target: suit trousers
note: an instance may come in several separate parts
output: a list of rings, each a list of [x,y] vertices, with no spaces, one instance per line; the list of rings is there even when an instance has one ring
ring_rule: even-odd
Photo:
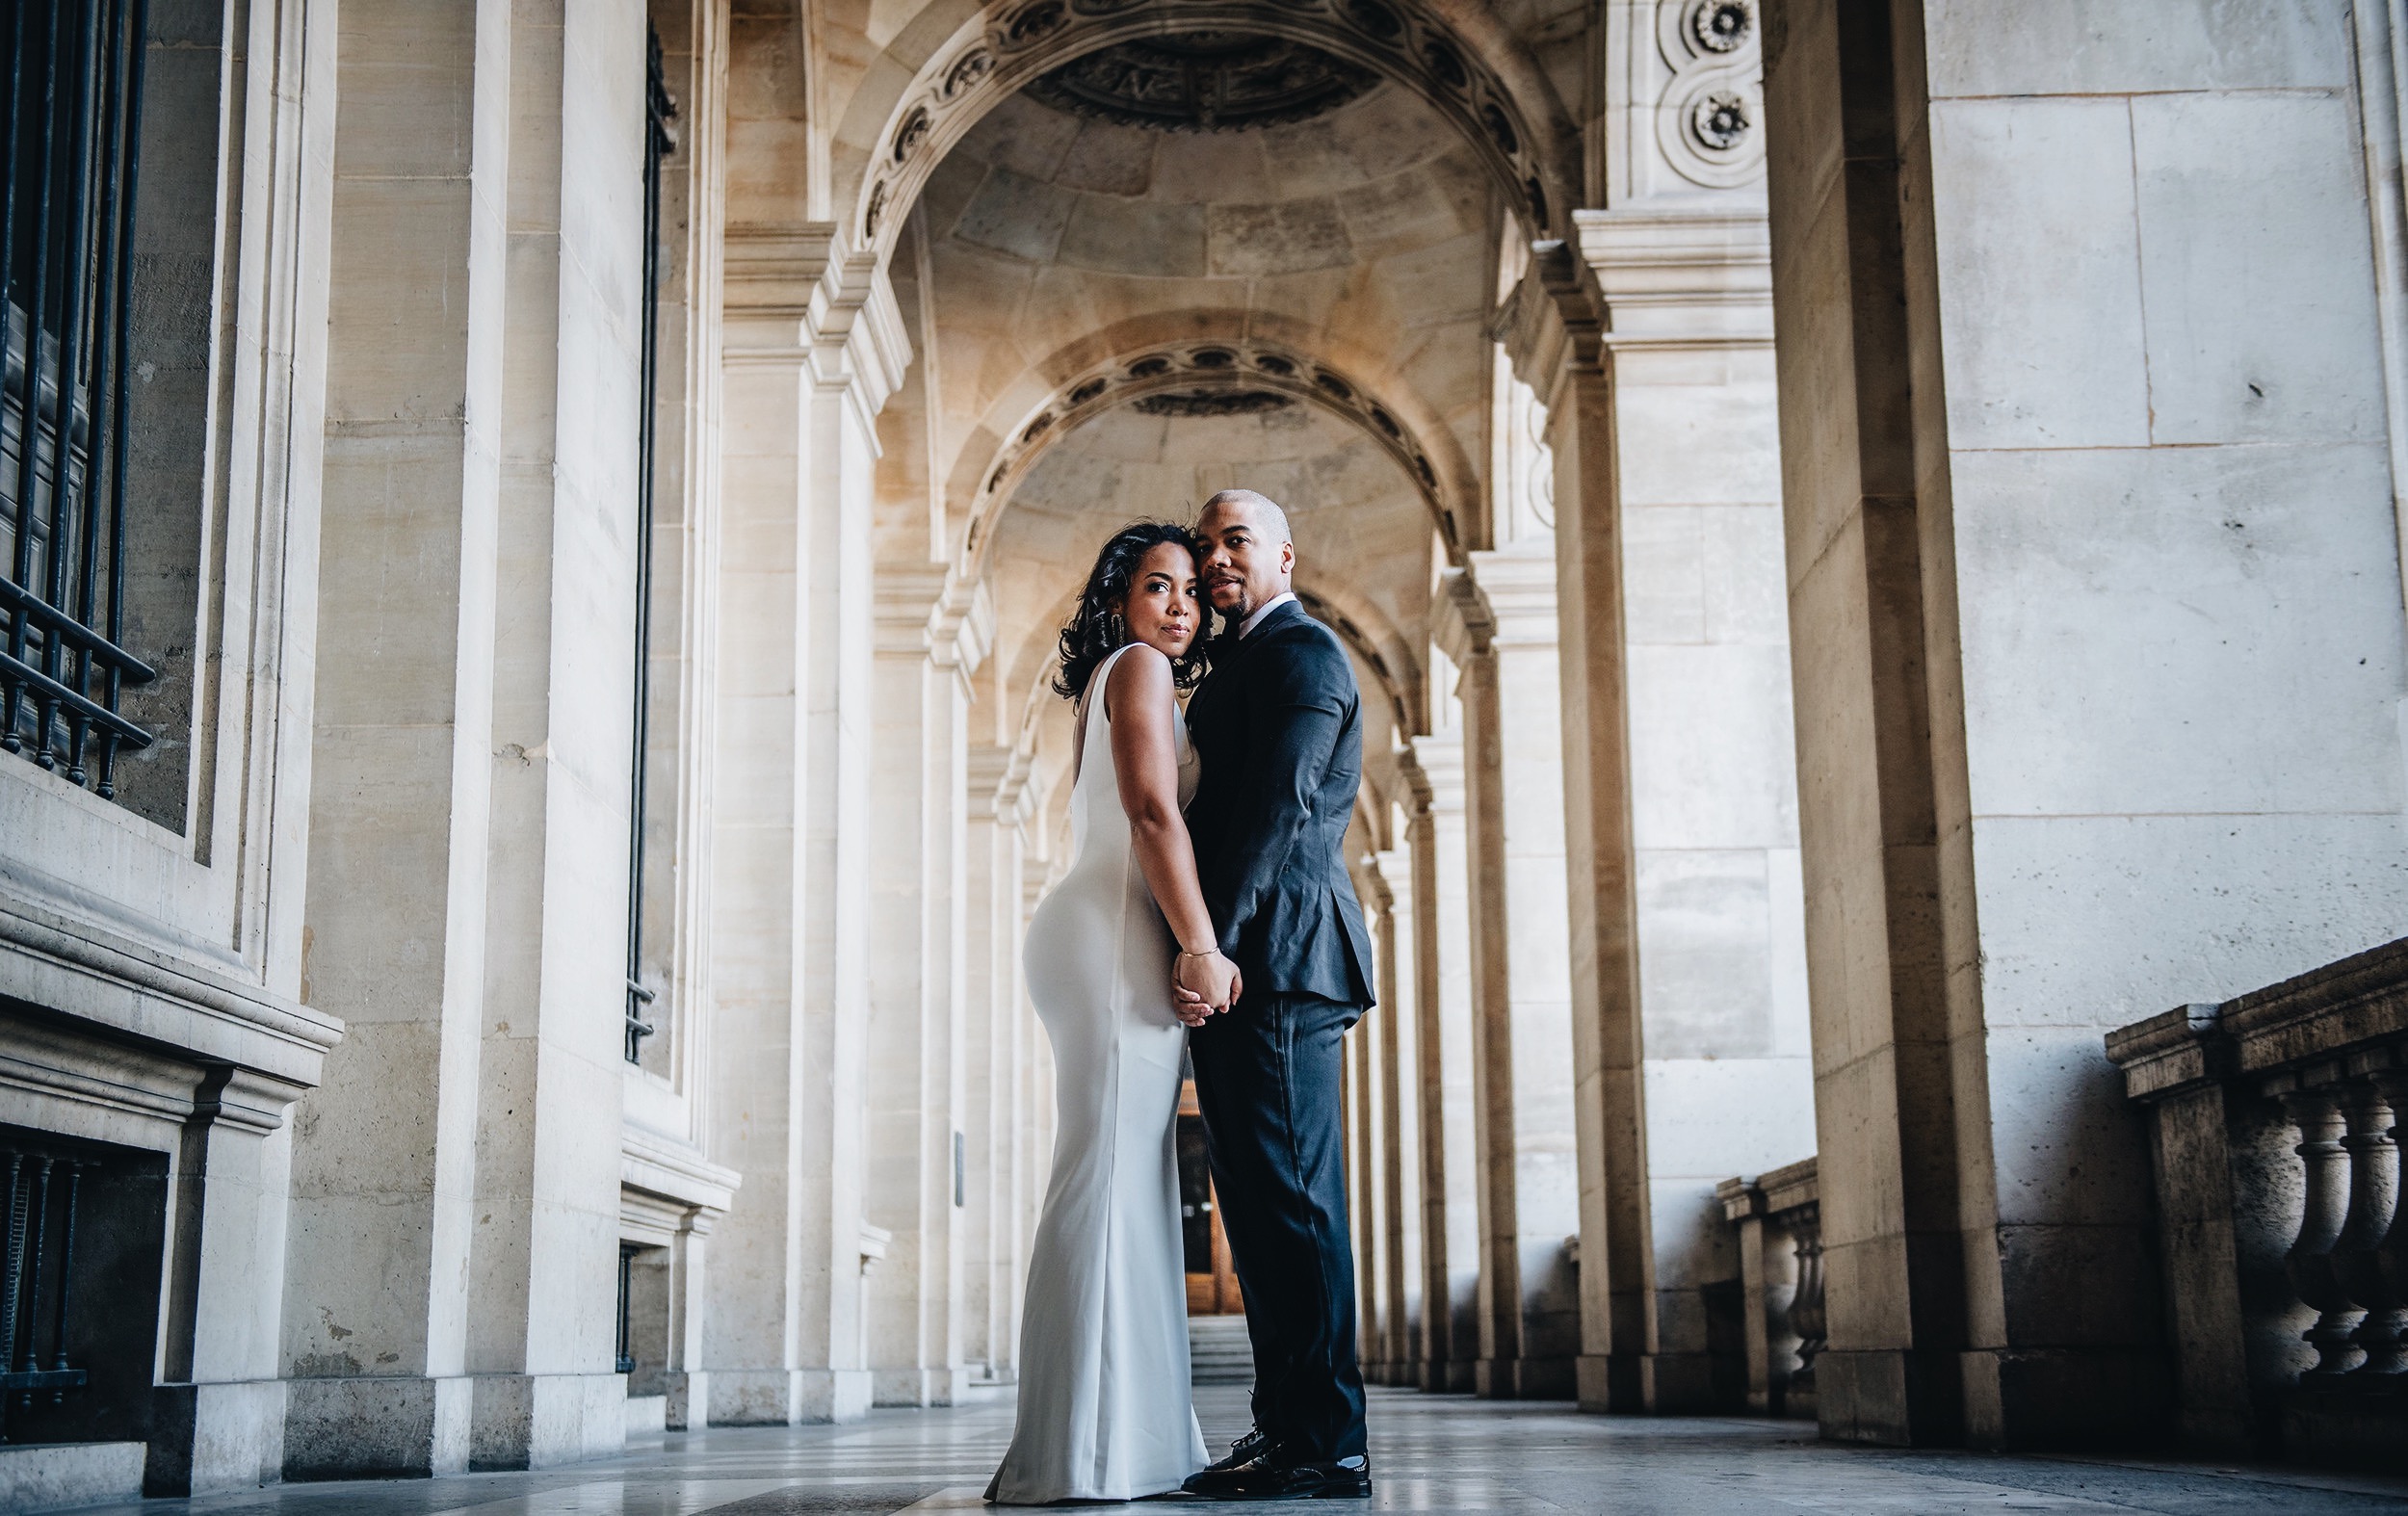
[[[1365,1393],[1357,1360],[1355,1290],[1344,1163],[1341,1035],[1362,1015],[1362,1007],[1317,997],[1246,992],[1232,1009],[1191,1033],[1190,1047],[1221,1216],[1243,1297],[1255,1362],[1254,1425],[1301,1458],[1323,1462],[1365,1452]]]

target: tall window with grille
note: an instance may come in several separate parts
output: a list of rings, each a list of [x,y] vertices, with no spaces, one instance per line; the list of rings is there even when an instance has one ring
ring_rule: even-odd
[[[659,334],[661,291],[665,268],[662,205],[665,164],[676,145],[673,128],[676,112],[666,82],[662,45],[657,32],[647,29],[642,212],[643,216],[642,286],[640,319],[640,393],[636,554],[636,624],[626,973],[625,1059],[632,1064],[641,1062],[643,1042],[658,1030],[650,1014],[657,993],[641,981],[649,719],[653,551],[661,356]]]
[[[150,735],[119,712],[125,689],[155,679],[155,670],[124,646],[129,339],[132,325],[134,220],[147,0],[11,0],[0,22],[5,31],[6,185],[0,196],[0,247],[6,247],[6,372],[0,375],[0,748],[115,798],[117,758],[150,744]]]

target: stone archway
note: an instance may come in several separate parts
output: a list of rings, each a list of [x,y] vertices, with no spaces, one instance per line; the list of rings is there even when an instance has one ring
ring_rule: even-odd
[[[1459,558],[1472,484],[1467,461],[1454,456],[1453,439],[1440,427],[1426,442],[1405,407],[1379,395],[1373,384],[1290,343],[1263,335],[1229,339],[1207,337],[1145,344],[1086,366],[1019,416],[982,470],[961,549],[971,578],[981,572],[994,525],[1010,501],[1011,486],[1028,474],[1050,446],[1081,423],[1117,405],[1148,402],[1198,415],[1243,408],[1254,396],[1276,396],[1308,402],[1362,431],[1395,460],[1422,498],[1451,559]]]
[[[853,99],[838,136],[867,157],[858,185],[838,187],[851,200],[855,244],[881,259],[892,251],[904,213],[950,148],[994,105],[1063,64],[1125,40],[1206,30],[1244,31],[1304,43],[1406,87],[1429,104],[1476,147],[1510,211],[1533,239],[1561,233],[1581,184],[1579,134],[1543,73],[1479,7],[1442,6],[1429,0],[1217,0],[1167,7],[1159,0],[1011,0],[983,8],[925,55],[907,83],[891,92],[867,89]],[[869,116],[882,99],[889,102],[875,137],[868,134]]]

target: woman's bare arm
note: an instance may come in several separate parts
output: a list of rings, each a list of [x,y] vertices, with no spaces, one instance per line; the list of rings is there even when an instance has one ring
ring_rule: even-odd
[[[1152,647],[1141,647],[1115,661],[1104,691],[1118,794],[1130,823],[1138,860],[1154,897],[1183,952],[1193,954],[1217,954],[1217,935],[1198,885],[1192,844],[1179,802],[1175,723],[1180,719],[1168,660]]]

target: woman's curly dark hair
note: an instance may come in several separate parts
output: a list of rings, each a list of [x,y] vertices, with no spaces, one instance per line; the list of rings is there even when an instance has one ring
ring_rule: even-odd
[[[1191,531],[1180,524],[1140,519],[1120,528],[1103,545],[1074,612],[1059,636],[1061,667],[1052,685],[1057,693],[1075,702],[1083,694],[1100,663],[1129,640],[1119,612],[1133,587],[1141,562],[1152,549],[1166,542],[1179,545],[1200,563],[1202,556]],[[1206,670],[1206,639],[1202,634],[1204,615],[1199,608],[1199,633],[1186,655],[1172,662],[1174,683],[1181,689],[1191,687]]]

